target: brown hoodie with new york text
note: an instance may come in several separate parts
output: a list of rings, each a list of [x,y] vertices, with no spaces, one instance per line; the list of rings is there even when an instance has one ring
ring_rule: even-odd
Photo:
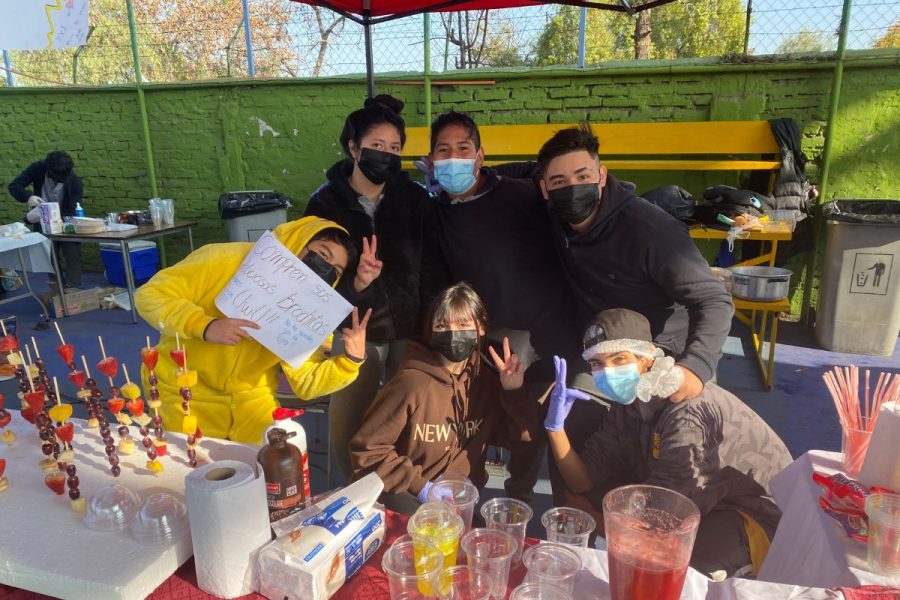
[[[362,426],[350,442],[351,461],[356,479],[373,471],[384,481],[384,491],[393,494],[408,492],[417,496],[426,483],[446,473],[468,477],[477,488],[483,487],[488,479],[485,467],[487,445],[495,445],[511,448],[535,441],[539,426],[536,403],[529,399],[524,389],[504,391],[496,373],[484,359],[478,375],[472,378],[468,370],[458,376],[450,373],[441,363],[437,354],[421,344],[410,340],[399,370],[377,395],[365,416]]]

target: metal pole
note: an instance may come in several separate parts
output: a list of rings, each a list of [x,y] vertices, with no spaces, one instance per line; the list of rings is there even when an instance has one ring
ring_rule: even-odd
[[[744,47],[743,52],[744,55],[747,56],[749,51],[749,44],[750,32],[752,13],[752,0],[748,0],[747,5],[745,27]]]
[[[73,56],[73,69],[72,74],[73,84],[77,84],[78,64],[79,57],[81,52],[87,47],[87,43],[91,36],[95,28],[94,26],[90,26],[84,43],[77,48]]]
[[[852,0],[844,0],[842,12],[831,93],[829,113],[823,146],[822,165],[819,181],[819,194],[818,204],[824,202],[827,196],[832,155],[832,145],[837,126],[839,104],[841,91],[846,42],[850,21]],[[808,257],[802,306],[801,319],[808,324],[810,315],[812,286],[816,267],[817,256],[822,244],[822,237],[824,226],[824,220],[820,215],[814,226],[814,248]]]
[[[587,7],[581,7],[580,11],[579,30],[577,66],[582,69],[585,67],[586,36],[587,16]]]
[[[132,0],[126,0],[126,5],[129,23],[130,38],[134,65],[136,85],[144,139],[147,165],[152,197],[158,197],[154,160],[150,135],[147,107],[142,84],[142,75],[133,5]]]
[[[2,53],[5,69],[7,85],[9,87],[15,87],[15,82],[13,74],[11,70],[11,64],[8,51],[3,49]]]
[[[363,17],[364,21],[363,25],[364,29],[365,53],[367,80],[367,96],[372,99],[375,95],[374,86],[374,75],[373,54],[371,32],[371,23],[370,10],[367,9],[363,11]]]
[[[243,27],[244,22],[243,17],[235,30],[228,43],[225,48],[226,52],[226,76],[230,78],[232,75],[232,66],[231,55],[230,53],[235,40]]]
[[[247,54],[248,72],[249,77],[255,77],[255,67],[251,31],[251,23],[249,9],[249,0],[242,0],[243,19],[245,35],[245,42]]]
[[[431,73],[431,55],[430,32],[430,14],[426,12],[424,15],[424,76],[425,114],[426,126],[430,126],[432,119]]]

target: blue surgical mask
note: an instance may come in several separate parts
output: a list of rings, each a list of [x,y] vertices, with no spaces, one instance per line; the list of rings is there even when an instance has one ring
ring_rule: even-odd
[[[593,372],[593,378],[598,389],[611,400],[623,405],[630,405],[637,396],[637,385],[640,379],[640,374],[636,363],[612,367],[607,367],[602,370]]]
[[[434,177],[445,191],[452,194],[460,194],[468,190],[474,186],[476,179],[474,171],[475,159],[452,158],[434,161]]]

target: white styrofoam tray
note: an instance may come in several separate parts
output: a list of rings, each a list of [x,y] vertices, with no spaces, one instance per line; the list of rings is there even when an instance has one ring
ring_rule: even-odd
[[[15,411],[10,411],[13,420],[8,427],[18,436],[11,446],[0,443],[0,458],[8,460],[4,476],[8,479],[9,489],[0,495],[0,583],[57,597],[76,599],[144,599],[192,556],[190,532],[173,542],[140,545],[131,535],[130,530],[112,533],[90,531],[83,523],[82,515],[71,510],[68,495],[58,496],[46,487],[38,463],[43,457],[37,431]],[[166,468],[158,477],[145,468],[147,459],[137,427],[131,427],[131,436],[137,444],[135,452],[128,456],[120,455],[122,471],[118,479],[111,475],[99,429],[83,429],[84,421],[72,418],[76,431],[72,444],[75,449],[79,488],[86,501],[100,488],[115,483],[128,487],[143,499],[157,492],[168,491],[184,500],[184,478],[193,469],[187,464],[185,435],[167,433],[169,455],[160,459]],[[198,450],[198,459],[201,463],[226,459],[239,460],[255,466],[257,447],[221,440],[204,438]],[[118,423],[111,422],[112,435],[118,441]]]

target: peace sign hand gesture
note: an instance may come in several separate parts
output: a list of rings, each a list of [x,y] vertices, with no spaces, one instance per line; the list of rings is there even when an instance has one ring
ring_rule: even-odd
[[[503,358],[501,358],[492,346],[488,348],[495,365],[499,371],[501,385],[504,390],[514,390],[519,388],[523,385],[525,368],[523,364],[519,361],[517,355],[511,352],[508,338],[504,336],[503,343]]]
[[[352,311],[352,327],[340,330],[343,336],[344,346],[344,354],[357,362],[362,362],[366,357],[366,352],[365,348],[366,340],[366,327],[372,312],[371,308],[367,310],[361,322],[360,320],[358,308],[354,307]]]
[[[357,270],[354,282],[355,291],[359,293],[366,289],[376,278],[380,276],[383,266],[383,262],[377,258],[377,237],[373,234],[371,238],[371,242],[364,236],[362,240],[363,248],[359,258]]]

